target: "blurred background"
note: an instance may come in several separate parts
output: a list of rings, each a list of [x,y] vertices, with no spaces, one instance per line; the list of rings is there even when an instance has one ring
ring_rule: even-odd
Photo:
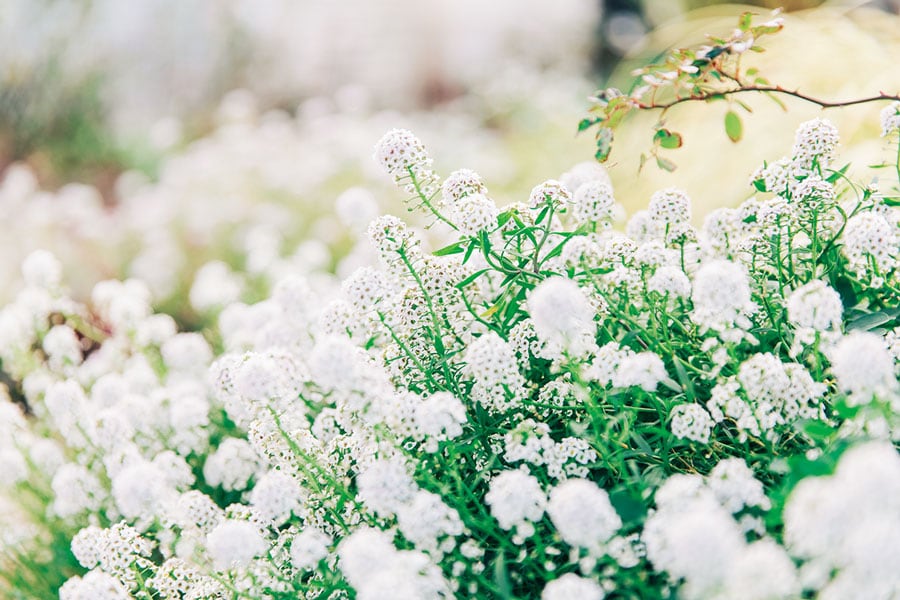
[[[593,157],[593,141],[574,132],[594,90],[612,85],[628,87],[632,69],[653,60],[671,46],[699,44],[707,33],[727,34],[747,6],[700,0],[379,0],[0,0],[0,277],[6,298],[16,285],[20,260],[37,246],[50,249],[65,261],[69,283],[79,291],[106,277],[139,277],[148,283],[158,305],[191,322],[236,297],[252,299],[285,269],[344,273],[368,259],[355,243],[369,219],[380,213],[402,211],[402,198],[371,161],[373,143],[390,127],[411,127],[428,146],[441,175],[466,166],[481,173],[499,204],[525,200],[531,187]],[[743,142],[731,144],[721,125],[726,106],[684,106],[668,115],[671,128],[685,132],[685,146],[672,157],[680,167],[673,173],[637,169],[639,153],[647,149],[655,115],[636,119],[621,129],[608,169],[620,201],[633,211],[643,207],[656,188],[679,185],[693,196],[697,220],[712,207],[740,203],[750,192],[747,179],[756,167],[789,151],[797,124],[822,113],[817,108],[789,101],[787,113],[767,99],[751,98]],[[762,14],[782,5],[788,25],[755,60],[771,81],[831,100],[900,89],[900,0],[823,2],[815,0],[763,0],[748,6]],[[860,168],[879,161],[886,146],[878,140],[877,104],[826,113],[841,128],[844,158]],[[217,294],[190,293],[200,275]]]

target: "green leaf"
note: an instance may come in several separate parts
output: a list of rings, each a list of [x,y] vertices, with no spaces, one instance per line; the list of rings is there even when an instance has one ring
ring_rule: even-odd
[[[868,313],[856,318],[849,320],[846,327],[851,330],[857,330],[870,331],[884,325],[892,322],[900,316],[900,307],[885,309],[872,313]]]
[[[770,92],[765,92],[765,94],[777,104],[781,107],[784,112],[787,112],[787,107],[783,101],[774,94]],[[759,79],[757,79],[757,83],[764,85],[768,85],[768,81]]]
[[[742,133],[743,133],[741,120],[737,113],[733,111],[728,111],[725,116],[725,127],[726,133],[731,141],[737,143],[742,137]]]
[[[468,245],[461,264],[466,264],[470,258],[476,248],[476,244],[472,243]]]
[[[461,253],[465,250],[465,241],[459,241],[454,243],[437,250],[432,253],[435,256],[443,256]]]
[[[750,29],[752,23],[753,13],[749,12],[745,12],[740,15],[739,20],[738,26],[741,31],[746,31]]]
[[[765,192],[767,191],[765,181],[762,177],[753,181],[753,186],[760,192]]]
[[[578,133],[582,132],[594,125],[599,120],[590,118],[583,118],[578,124]]]
[[[601,127],[598,131],[596,137],[596,145],[597,149],[595,153],[595,158],[600,162],[604,162],[609,158],[613,137],[613,133],[611,129],[607,127]]]
[[[481,269],[470,275],[455,285],[458,289],[462,289],[466,287],[472,283],[478,278],[490,269]]]
[[[669,149],[675,149],[681,147],[683,144],[683,139],[680,134],[666,129],[658,129],[654,135],[654,142],[664,148]]]
[[[744,102],[740,100],[734,100],[734,102],[743,108],[746,112],[751,113],[753,112],[752,108]]]
[[[819,441],[826,441],[832,437],[836,432],[835,428],[822,421],[816,420],[811,420],[802,424],[801,428],[811,439]]]
[[[499,597],[505,600],[509,600],[513,598],[512,587],[505,562],[505,554],[501,551],[494,563],[494,582],[496,586]]]
[[[647,513],[647,509],[639,498],[632,495],[625,489],[618,489],[613,491],[609,495],[609,499],[614,508],[621,518],[626,523],[637,522],[643,519]]]
[[[844,176],[850,167],[850,162],[838,170],[832,171],[826,179],[827,182],[833,184],[837,182],[840,178]]]
[[[489,308],[480,315],[481,318],[485,319],[489,318],[495,314],[501,309],[502,305],[498,302]]]
[[[676,164],[669,160],[659,156],[657,156],[656,161],[659,168],[664,170],[668,172],[672,172],[678,168]]]

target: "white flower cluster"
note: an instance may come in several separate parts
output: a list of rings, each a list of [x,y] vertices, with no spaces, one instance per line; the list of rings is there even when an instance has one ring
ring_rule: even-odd
[[[37,253],[25,265],[26,288],[0,312],[0,360],[12,386],[0,400],[0,466],[3,470],[0,525],[30,509],[22,524],[0,531],[2,549],[54,563],[42,540],[69,536],[80,570],[60,569],[63,598],[177,597],[353,595],[363,598],[440,598],[497,595],[601,598],[621,591],[695,598],[794,598],[819,592],[840,598],[856,584],[876,598],[894,582],[896,451],[886,443],[860,446],[862,438],[891,439],[899,433],[896,271],[874,246],[852,238],[852,220],[868,215],[896,224],[898,210],[878,200],[838,210],[839,197],[817,183],[804,192],[837,221],[818,221],[809,210],[778,212],[781,200],[754,197],[735,209],[722,209],[697,230],[685,192],[664,189],[620,233],[601,225],[614,220],[612,191],[596,168],[581,167],[537,187],[529,203],[497,208],[474,171],[458,171],[445,182],[440,201],[428,154],[408,131],[393,131],[379,147],[380,161],[406,185],[422,174],[435,188],[419,197],[425,211],[449,224],[450,245],[434,253],[415,229],[391,215],[372,220],[361,263],[338,285],[307,272],[280,273],[269,298],[250,304],[223,297],[217,323],[199,333],[179,333],[174,318],[152,312],[149,289],[137,280],[98,283],[88,306],[70,298],[52,255]],[[829,128],[818,122],[801,129],[796,150],[813,170],[824,170],[836,143]],[[464,208],[468,203],[491,202],[490,219]],[[835,476],[809,479],[831,465],[847,445]],[[862,255],[884,286],[856,271]],[[786,486],[801,480],[785,506]],[[0,593],[9,577],[0,561]],[[859,331],[874,323],[890,332]],[[867,512],[852,517],[854,502]]]
[[[900,564],[897,549],[900,545],[900,507],[898,503],[900,484],[900,456],[889,443],[872,442],[848,450],[841,458],[833,475],[825,477],[811,477],[803,479],[792,492],[784,511],[784,543],[791,554],[804,560],[800,575],[805,588],[820,590],[818,598],[833,599],[851,597],[887,598],[900,587]]]
[[[769,503],[762,490],[762,484],[754,478],[744,462],[738,459],[729,459],[718,464],[707,479],[697,475],[674,475],[656,493],[656,509],[648,518],[641,535],[649,559],[655,568],[667,572],[674,583],[680,582],[679,597],[703,599],[750,598],[796,598],[801,590],[800,579],[789,554],[769,537],[747,543],[741,523],[731,515],[750,509],[768,509]]]

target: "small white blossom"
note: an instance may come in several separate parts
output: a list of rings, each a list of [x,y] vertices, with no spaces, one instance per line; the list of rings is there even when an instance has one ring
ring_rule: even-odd
[[[887,137],[900,130],[900,102],[896,101],[881,110],[880,114],[881,130],[881,137]]]
[[[841,339],[831,350],[829,355],[832,363],[831,369],[835,376],[839,387],[850,394],[850,400],[855,404],[866,404],[875,396],[885,396],[895,392],[898,384],[894,371],[893,359],[880,336],[866,332],[853,332]]]
[[[528,308],[537,335],[543,341],[569,349],[577,355],[590,347],[595,331],[594,319],[595,311],[580,288],[575,281],[561,277],[551,277],[540,283],[528,296]]]
[[[585,600],[602,600],[605,595],[603,588],[594,580],[581,577],[573,573],[568,573],[547,583],[541,593],[541,600],[570,600],[574,599]]]
[[[547,498],[537,479],[522,470],[509,470],[501,473],[491,480],[489,490],[485,497],[485,501],[490,507],[491,514],[498,522],[503,529],[509,530],[515,528],[519,536],[527,539],[534,531],[533,522],[538,521],[544,513],[547,502]]]
[[[319,561],[326,557],[329,553],[329,548],[333,542],[332,538],[317,529],[311,527],[304,530],[295,536],[291,543],[290,554],[291,563],[294,568],[300,570],[307,570],[315,568]]]
[[[793,291],[787,299],[788,320],[796,326],[810,328],[817,331],[824,331],[839,328],[842,322],[843,305],[839,294],[827,284],[820,280],[814,280]]]
[[[603,546],[622,526],[622,521],[610,502],[608,494],[591,481],[583,479],[570,479],[561,483],[551,491],[547,508],[547,512],[563,540],[570,545],[584,548],[597,555],[605,554]]]
[[[207,551],[217,567],[222,570],[246,566],[254,558],[265,552],[267,545],[254,524],[245,521],[225,520],[213,529],[207,537],[206,542]]]
[[[670,427],[673,435],[681,439],[687,439],[702,443],[708,443],[714,422],[707,411],[701,405],[688,403],[678,405],[672,410]]]

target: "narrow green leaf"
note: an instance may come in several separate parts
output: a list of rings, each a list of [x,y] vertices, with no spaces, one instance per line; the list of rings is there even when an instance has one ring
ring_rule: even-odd
[[[900,306],[895,308],[885,309],[872,313],[868,313],[852,319],[847,322],[847,329],[854,330],[870,331],[892,322],[900,316]]]
[[[825,180],[833,184],[838,181],[841,177],[845,175],[848,170],[850,166],[850,162],[838,170],[832,171],[830,175]]]
[[[475,243],[470,243],[467,248],[464,256],[461,264],[466,264],[472,255],[477,246]]]
[[[498,312],[501,308],[501,303],[496,303],[485,311],[480,315],[482,318],[486,319],[492,316]]]
[[[750,28],[752,23],[753,13],[749,12],[745,12],[740,15],[739,20],[739,29],[742,31],[746,31]]]
[[[470,275],[458,283],[454,286],[461,290],[466,287],[475,281],[475,280],[488,271],[488,269],[481,269]]]
[[[465,248],[465,241],[459,241],[454,243],[437,250],[432,253],[435,256],[443,256],[455,254],[464,252]]]
[[[781,99],[780,99],[774,94],[770,92],[765,92],[768,97],[781,107],[783,111],[787,112],[787,107]],[[768,85],[768,81],[764,81],[756,80],[763,85]]]
[[[512,587],[505,562],[505,556],[502,550],[494,563],[494,582],[496,586],[498,596],[504,600],[510,600],[514,598],[512,592]]]
[[[741,120],[737,113],[733,111],[728,111],[725,116],[725,127],[726,133],[731,141],[737,143],[742,137],[743,129]]]

